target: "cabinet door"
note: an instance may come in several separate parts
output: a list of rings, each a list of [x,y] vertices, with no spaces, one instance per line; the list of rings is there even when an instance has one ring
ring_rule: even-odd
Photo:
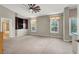
[[[25,19],[25,24],[27,30],[28,28],[28,21],[29,20]]]
[[[3,52],[3,34],[4,33],[0,32],[0,54],[4,53]]]

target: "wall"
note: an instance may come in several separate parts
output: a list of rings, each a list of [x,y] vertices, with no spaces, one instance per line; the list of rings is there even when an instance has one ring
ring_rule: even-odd
[[[1,17],[3,17],[3,18],[9,18],[10,21],[10,37],[15,37],[15,13],[11,11],[8,9],[0,5],[0,21],[1,21]],[[0,26],[0,31],[3,31],[1,30],[1,26]],[[0,24],[1,25],[1,24]]]
[[[77,8],[73,8],[75,9],[68,7],[67,6],[64,10],[64,14],[63,25],[63,37],[64,41],[71,41],[72,40],[72,36],[69,35],[69,18],[72,17],[77,17]]]
[[[79,40],[79,5],[77,5],[77,26],[78,38]]]
[[[28,30],[26,29],[20,29],[16,30],[17,32],[17,37],[23,36],[26,35]]]
[[[28,22],[29,22],[28,27],[29,27],[28,32],[28,34],[33,35],[46,36],[54,37],[59,38],[63,38],[63,28],[62,27],[63,23],[63,19],[60,19],[59,22],[59,33],[50,33],[50,21],[49,16],[40,16],[36,18],[37,20],[37,32],[31,32],[30,28],[31,28],[30,22],[31,18]],[[57,16],[57,15],[61,16],[61,14],[57,14],[52,16]]]

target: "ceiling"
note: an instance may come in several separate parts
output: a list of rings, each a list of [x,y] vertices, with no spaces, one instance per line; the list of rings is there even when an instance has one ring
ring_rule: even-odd
[[[34,13],[30,12],[28,8],[29,8],[27,4],[26,3],[26,7],[25,8],[24,4],[3,4],[1,5],[11,10],[19,15],[21,15],[21,16],[26,18],[27,17],[35,17],[44,15],[48,15],[53,14],[60,13],[64,11],[64,8],[68,6],[68,4],[37,4],[40,6],[41,10],[40,12],[36,13]]]

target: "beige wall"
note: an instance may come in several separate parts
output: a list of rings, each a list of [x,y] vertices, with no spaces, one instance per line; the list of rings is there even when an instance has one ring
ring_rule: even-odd
[[[10,18],[14,19],[14,14],[15,16],[14,12],[13,12],[6,8],[0,5],[0,17]]]
[[[3,18],[9,18],[10,19],[10,36],[13,37],[15,36],[15,13],[9,10],[10,10],[0,5],[0,21],[1,21],[1,17],[3,17]],[[1,26],[0,26],[0,31],[1,31]],[[0,25],[1,25],[1,24]]]
[[[70,7],[66,7],[64,10],[64,14],[63,25],[63,37],[64,41],[71,41],[72,37],[72,36],[69,35],[69,18],[72,17],[77,17],[77,8],[71,9]]]
[[[63,38],[63,27],[62,29],[63,23],[63,19],[60,19],[59,22],[59,33],[50,33],[50,21],[49,16],[40,16],[36,18],[37,22],[37,32],[31,32],[30,27],[31,27],[30,23],[30,19],[29,21],[29,25],[28,28],[29,26],[28,32],[29,30],[28,34],[34,35],[47,36],[59,38]],[[57,15],[61,16],[61,14],[57,14],[52,16],[57,16]]]

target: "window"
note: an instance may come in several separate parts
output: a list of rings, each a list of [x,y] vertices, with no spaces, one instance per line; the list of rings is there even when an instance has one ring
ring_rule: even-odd
[[[37,30],[36,19],[31,19],[31,32],[36,32]]]
[[[74,17],[73,17],[69,19],[69,33],[70,35],[75,34],[77,34],[77,19]]]
[[[58,33],[59,31],[59,21],[60,17],[51,17],[50,20],[50,33]]]

